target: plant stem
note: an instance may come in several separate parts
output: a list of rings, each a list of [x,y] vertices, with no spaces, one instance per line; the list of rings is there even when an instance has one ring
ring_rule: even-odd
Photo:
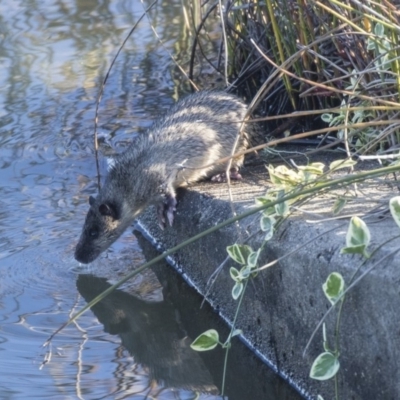
[[[130,273],[118,282],[111,286],[102,293],[97,296],[79,311],[70,319],[50,336],[44,345],[47,345],[50,340],[63,329],[75,320],[90,308],[96,304],[114,290],[133,277],[147,268],[162,260],[168,256],[206,236],[224,227],[242,219],[262,211],[267,208],[272,207],[279,203],[312,193],[316,193],[340,185],[346,185],[387,174],[400,171],[400,165],[395,165],[364,172],[350,175],[327,182],[323,182],[312,187],[304,188],[303,190],[293,191],[285,196],[268,204],[255,207],[241,214],[228,219],[190,238],[186,240],[174,247],[164,252],[150,261],[145,263]]]
[[[230,341],[231,343],[233,331],[235,330],[235,328],[236,322],[238,317],[240,308],[244,297],[244,294],[246,290],[248,282],[250,278],[249,278],[245,281],[244,285],[236,310],[234,318],[232,324],[231,331],[229,337],[230,337]],[[229,345],[226,349],[224,364],[223,376],[221,392],[221,395],[224,396],[226,372],[228,357],[230,347]]]

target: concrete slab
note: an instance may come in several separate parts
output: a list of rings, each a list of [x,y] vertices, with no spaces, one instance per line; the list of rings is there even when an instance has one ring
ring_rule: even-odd
[[[330,306],[322,291],[322,285],[332,271],[340,272],[348,283],[363,261],[359,256],[341,255],[340,250],[345,244],[345,237],[349,219],[333,219],[330,211],[335,198],[332,193],[314,199],[305,205],[286,221],[263,251],[260,265],[288,255],[272,267],[261,272],[248,286],[236,327],[243,330],[245,338],[255,351],[264,357],[282,374],[314,398],[320,393],[326,400],[334,397],[334,381],[321,382],[310,379],[309,373],[313,360],[323,351],[322,332],[318,332],[304,358],[303,351],[316,325]],[[346,296],[340,327],[340,354],[339,390],[341,399],[400,399],[400,325],[398,313],[400,309],[400,257],[396,256],[381,260],[400,245],[399,237],[383,246],[367,264],[361,267],[361,273],[375,263],[379,264]],[[168,249],[232,216],[232,209],[226,184],[213,184],[205,182],[179,193],[179,201],[174,226],[161,231],[157,224],[155,209],[149,209],[140,218],[139,223],[163,249]],[[260,246],[263,236],[259,229],[259,215],[253,215],[236,224],[225,227],[176,253],[173,258],[183,274],[203,294],[207,293],[207,283],[211,275],[227,256],[226,247],[236,242],[242,243],[247,239],[254,250]],[[358,185],[358,197],[344,209],[343,215],[365,214],[374,210],[365,220],[370,228],[372,237],[371,250],[400,233],[389,213],[376,212],[387,208],[389,199],[398,193],[396,182],[390,177]],[[264,194],[269,186],[265,167],[245,168],[243,181],[232,183],[233,207],[239,214],[253,206],[255,197]],[[231,291],[234,283],[229,274],[229,267],[235,263],[231,260],[224,267],[208,293],[207,300],[227,321],[232,321],[238,303],[231,298]],[[333,311],[328,317],[326,323],[329,341],[333,344],[337,312]]]

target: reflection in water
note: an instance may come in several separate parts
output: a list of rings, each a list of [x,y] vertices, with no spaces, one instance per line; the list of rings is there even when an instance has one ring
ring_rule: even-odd
[[[212,382],[212,379],[199,354],[190,348],[191,339],[184,332],[177,319],[176,311],[168,301],[156,302],[150,302],[139,299],[134,296],[119,290],[116,290],[91,308],[98,319],[104,326],[105,332],[120,336],[123,345],[134,358],[136,363],[142,364],[149,372],[149,381],[154,381],[167,387],[215,394],[218,390]],[[77,280],[77,287],[79,292],[84,298],[88,302],[111,286],[105,278],[100,278],[93,275],[86,275],[80,274]]]
[[[140,1],[122,0],[1,0],[0,5],[0,311],[0,399],[91,399],[110,398],[117,391],[121,399],[126,395],[115,386],[123,379],[118,375],[119,367],[132,362],[128,354],[122,361],[120,355],[113,362],[118,344],[111,343],[114,337],[100,331],[88,341],[78,324],[89,325],[91,335],[97,327],[92,317],[83,316],[76,325],[71,325],[55,338],[51,362],[39,371],[43,357],[41,345],[51,333],[67,320],[76,300],[73,249],[81,229],[80,222],[87,210],[87,196],[95,193],[96,174],[93,153],[93,128],[94,108],[99,86],[118,47],[144,10]],[[143,131],[150,125],[155,115],[170,106],[176,89],[171,77],[173,68],[165,51],[158,46],[146,18],[127,43],[111,73],[100,108],[99,131],[103,140],[117,150],[123,148],[133,135]],[[150,14],[170,51],[175,44],[185,53],[187,37],[181,40],[183,21],[181,0],[158,2],[156,12]],[[141,254],[133,235],[129,235],[108,253],[106,258],[96,263],[96,270],[103,268],[122,275]],[[129,382],[149,379],[141,369],[139,375],[130,370]]]
[[[151,0],[145,0],[145,7],[137,0],[0,0],[0,373],[0,399],[102,399],[127,398],[144,399],[150,380],[157,380],[169,385],[213,390],[200,359],[191,355],[173,312],[166,306],[151,306],[144,302],[141,306],[146,315],[152,316],[157,307],[162,309],[160,320],[167,314],[172,318],[160,329],[157,318],[146,331],[146,319],[143,314],[134,315],[128,308],[111,306],[108,302],[103,308],[123,313],[116,325],[109,323],[109,332],[128,327],[129,331],[119,333],[124,344],[147,369],[137,366],[133,370],[131,357],[120,348],[118,338],[103,332],[94,317],[88,313],[55,336],[51,361],[40,371],[44,351],[41,346],[58,327],[67,321],[73,309],[79,306],[75,285],[77,264],[73,259],[73,250],[81,230],[81,221],[87,211],[87,197],[96,193],[96,173],[93,152],[93,123],[95,104],[99,86],[118,47]],[[143,132],[160,113],[169,108],[180,92],[182,83],[168,55],[155,39],[148,22],[144,18],[121,52],[109,78],[100,107],[99,132],[103,141],[118,151],[122,150],[135,134]],[[165,45],[181,60],[188,60],[190,35],[186,32],[182,7],[186,0],[158,1],[150,17]],[[135,263],[142,262],[143,257],[133,235],[128,233],[93,265],[97,273],[116,280],[127,273]],[[158,388],[158,393],[151,392],[151,399],[193,399],[193,392],[189,391]],[[202,378],[194,383],[185,374],[187,367],[200,369],[197,375]],[[189,361],[184,369],[171,375],[166,372],[177,371],[185,358]],[[200,394],[199,399],[213,398],[211,394]],[[139,279],[130,281],[131,286],[139,286]],[[127,304],[138,304],[132,297]],[[243,356],[236,364],[243,365]],[[127,296],[120,293],[118,299]],[[124,391],[125,383],[130,390]]]

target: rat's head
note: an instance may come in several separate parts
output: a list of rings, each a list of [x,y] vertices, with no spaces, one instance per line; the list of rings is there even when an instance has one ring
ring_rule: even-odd
[[[123,205],[107,201],[102,201],[101,199],[90,196],[89,200],[90,208],[87,214],[81,235],[75,251],[75,259],[82,263],[89,263],[93,261],[119,237],[129,225],[132,221],[124,215],[123,209]]]

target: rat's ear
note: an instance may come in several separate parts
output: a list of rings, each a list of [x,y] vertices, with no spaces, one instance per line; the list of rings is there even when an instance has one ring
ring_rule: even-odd
[[[93,206],[95,202],[95,198],[92,196],[90,196],[89,199],[89,205],[92,206]]]
[[[102,216],[109,216],[115,220],[118,219],[118,215],[116,207],[112,204],[111,204],[104,203],[99,206],[99,211]]]

